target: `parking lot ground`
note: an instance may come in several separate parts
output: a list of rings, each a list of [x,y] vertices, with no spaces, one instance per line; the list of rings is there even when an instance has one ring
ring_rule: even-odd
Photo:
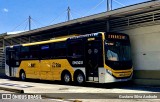
[[[17,79],[13,79],[1,78],[0,81],[0,88],[3,89],[4,88],[22,90],[24,91],[20,94],[30,94],[41,95],[44,97],[43,98],[51,100],[59,99],[63,101],[73,101],[77,102],[81,101],[86,102],[95,102],[93,101],[100,102],[105,102],[111,100],[113,101],[111,102],[123,102],[144,101],[152,102],[153,101],[160,101],[160,88],[158,87],[140,86],[134,85],[131,83],[112,83],[108,84],[88,83],[84,84],[86,85],[81,86],[77,86],[73,84],[69,85],[64,85],[60,83],[62,82],[56,81],[48,81],[36,80],[20,81]],[[150,95],[150,99],[149,97]]]

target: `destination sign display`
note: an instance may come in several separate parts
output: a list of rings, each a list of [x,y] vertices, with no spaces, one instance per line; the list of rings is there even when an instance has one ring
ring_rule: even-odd
[[[127,38],[127,36],[121,35],[109,34],[108,37],[110,39],[119,39],[126,40]]]

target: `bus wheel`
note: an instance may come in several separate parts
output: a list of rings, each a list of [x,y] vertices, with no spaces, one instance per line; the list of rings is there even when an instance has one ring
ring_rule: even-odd
[[[80,72],[75,75],[75,79],[74,79],[76,84],[79,85],[80,85],[84,84],[85,80],[85,77],[83,73],[81,72]]]
[[[22,81],[26,80],[26,75],[24,71],[21,71],[20,74],[20,78]]]
[[[71,76],[68,72],[64,72],[62,75],[61,79],[64,84],[69,84],[71,81]]]

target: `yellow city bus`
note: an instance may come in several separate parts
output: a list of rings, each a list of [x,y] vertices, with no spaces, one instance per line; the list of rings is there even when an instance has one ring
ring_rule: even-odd
[[[78,84],[81,84],[85,82],[107,83],[111,82],[126,81],[130,80],[132,77],[133,70],[132,66],[131,51],[129,36],[125,34],[119,33],[111,33],[99,32],[90,34],[68,37],[57,38],[45,41],[9,46],[5,47],[5,71],[7,76],[20,78],[21,80],[25,80],[26,78],[46,80],[60,80],[67,84],[73,81]]]

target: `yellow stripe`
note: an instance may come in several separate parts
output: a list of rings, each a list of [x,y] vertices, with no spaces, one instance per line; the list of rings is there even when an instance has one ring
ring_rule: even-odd
[[[66,41],[69,37],[78,36],[78,34],[72,34],[74,35],[70,35],[58,37],[53,38],[50,40],[37,42],[30,43],[22,44],[22,46],[28,46],[40,44],[45,44],[55,42]]]
[[[111,71],[114,76],[119,77],[126,77],[130,76],[133,72],[133,68],[126,70],[114,70],[110,67],[105,64],[104,63],[104,68]],[[124,76],[121,76],[123,72]]]
[[[66,41],[67,39],[68,38],[64,38],[60,39],[57,39],[45,41],[37,42],[32,43],[22,44],[22,46],[28,46],[41,44],[45,44],[55,42]]]

